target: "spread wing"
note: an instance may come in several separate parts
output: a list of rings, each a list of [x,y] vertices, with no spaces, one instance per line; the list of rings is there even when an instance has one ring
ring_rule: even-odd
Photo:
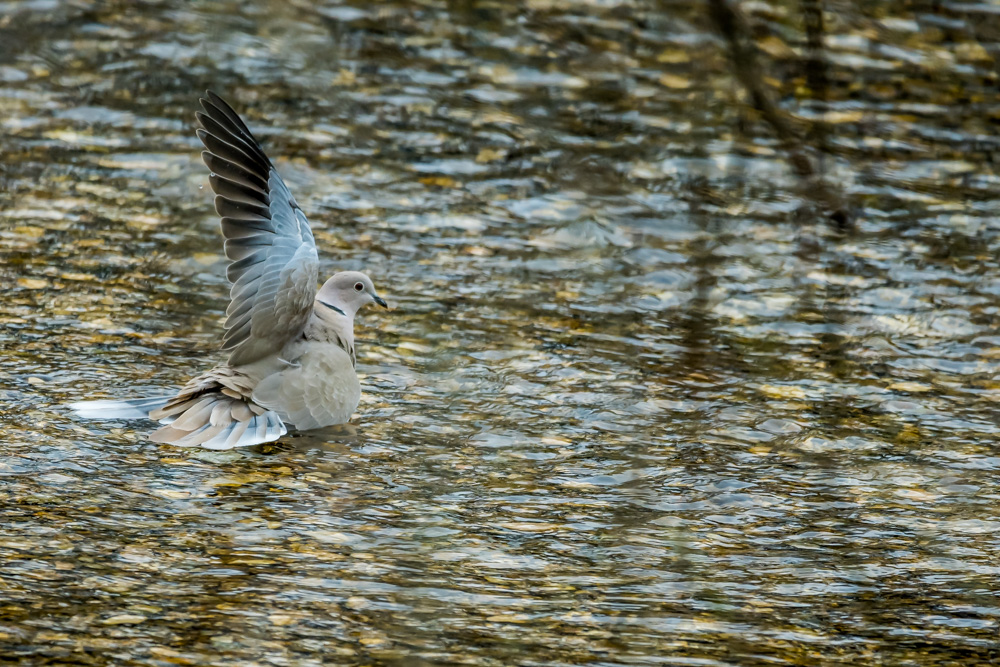
[[[230,350],[229,365],[246,364],[279,351],[284,344],[301,333],[312,310],[318,277],[318,256],[308,220],[259,144],[231,106],[210,90],[200,102],[204,111],[196,114],[201,129],[197,133],[207,150],[201,156],[211,171],[210,184],[216,194],[215,205],[221,220],[226,255],[231,262],[226,273],[232,283],[231,302],[227,310],[223,350]]]

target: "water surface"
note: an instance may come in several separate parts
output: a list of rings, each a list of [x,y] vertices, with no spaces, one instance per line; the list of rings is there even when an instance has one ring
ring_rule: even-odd
[[[854,230],[837,231],[791,169],[768,127],[744,107],[723,47],[699,4],[666,2],[192,2],[29,1],[0,3],[0,347],[0,651],[11,664],[226,665],[653,665],[990,664],[1000,658],[1000,525],[997,434],[1000,399],[998,156],[995,45],[1000,33],[994,6],[966,4],[923,10],[888,1],[828,13],[824,78],[806,68],[801,5],[778,1],[748,6],[781,107],[817,124],[807,141],[825,148],[823,171],[859,214]],[[359,317],[359,368],[365,393],[350,431],[287,437],[278,448],[204,454],[148,442],[149,422],[79,422],[62,405],[75,400],[155,393],[215,364],[228,291],[217,223],[193,127],[197,96],[210,87],[242,111],[312,220],[325,271],[365,268],[394,309]]]

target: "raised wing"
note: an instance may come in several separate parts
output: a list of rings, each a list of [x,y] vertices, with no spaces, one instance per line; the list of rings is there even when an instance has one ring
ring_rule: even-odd
[[[301,333],[312,309],[318,277],[318,258],[314,240],[307,218],[253,135],[229,104],[210,91],[200,102],[204,111],[195,114],[201,127],[197,133],[207,150],[201,156],[211,171],[210,184],[216,194],[215,205],[221,220],[226,255],[231,262],[226,274],[232,283],[231,302],[227,310],[223,350],[230,350],[229,364],[235,366],[249,363],[279,351],[284,344]]]

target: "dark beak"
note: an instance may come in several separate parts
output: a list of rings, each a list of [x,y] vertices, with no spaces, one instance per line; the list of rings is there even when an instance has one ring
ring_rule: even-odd
[[[374,296],[373,299],[375,303],[383,307],[384,308],[388,308],[388,306],[384,299],[378,296]]]

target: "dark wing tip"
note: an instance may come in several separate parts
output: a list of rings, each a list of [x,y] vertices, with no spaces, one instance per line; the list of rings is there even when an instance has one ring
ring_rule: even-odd
[[[222,97],[210,90],[206,90],[207,99],[203,98],[199,100],[202,106],[208,115],[212,116],[212,106],[217,107],[220,112],[225,116],[239,118],[238,112],[226,101]]]
[[[211,99],[214,97],[218,97],[214,92],[210,90],[206,90],[204,97],[199,97],[198,101],[203,110],[207,111],[207,105],[211,103]],[[196,115],[201,113],[199,110]]]
[[[223,99],[211,90],[206,90],[206,98],[199,98],[202,110],[195,113],[199,126],[207,130],[208,134],[235,146],[254,160],[260,162],[260,168],[266,172],[274,167],[263,149],[249,128],[237,112]],[[213,152],[219,152],[210,147]]]
[[[205,96],[199,98],[199,103],[203,111],[196,112],[196,115],[200,114],[204,116],[213,117],[214,106],[218,108],[217,114],[220,110],[224,116],[234,116],[239,117],[238,113],[233,108],[233,107],[220,96],[211,90],[205,90]]]

